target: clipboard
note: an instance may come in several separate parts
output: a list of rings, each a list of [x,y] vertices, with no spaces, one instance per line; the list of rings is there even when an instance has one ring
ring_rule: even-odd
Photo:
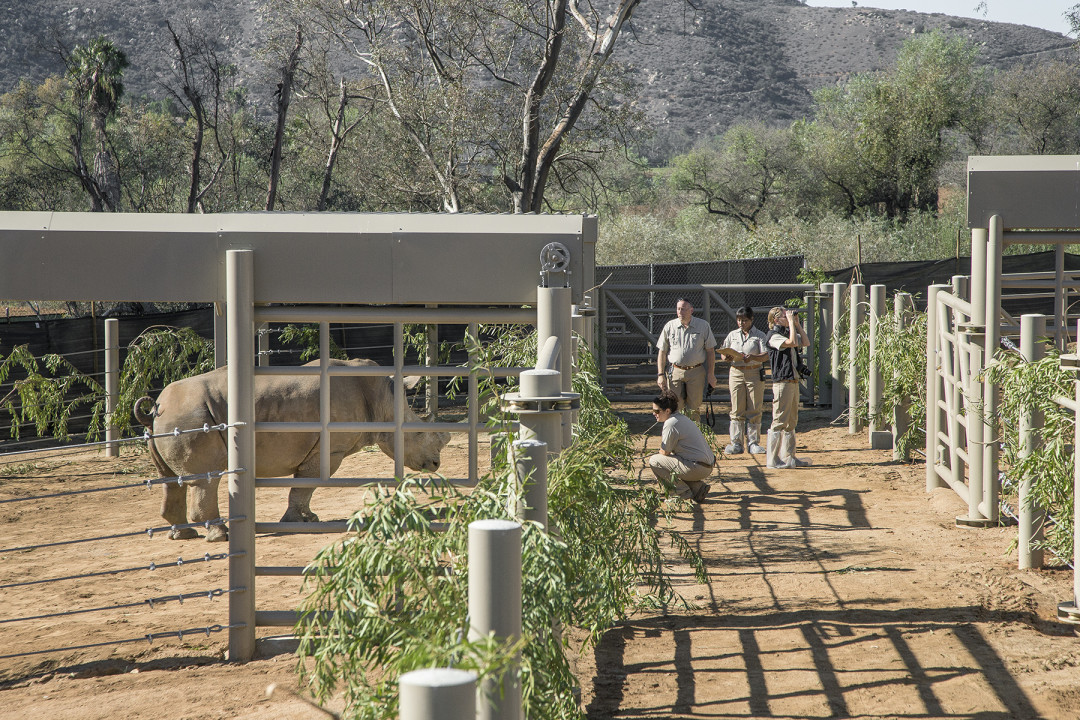
[[[722,347],[717,347],[716,352],[720,354],[722,360],[731,361],[742,360],[742,354],[730,348]]]

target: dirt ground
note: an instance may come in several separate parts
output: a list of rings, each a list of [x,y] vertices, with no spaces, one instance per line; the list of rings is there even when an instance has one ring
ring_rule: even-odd
[[[640,615],[608,632],[598,647],[577,657],[583,705],[590,719],[617,718],[1080,718],[1080,645],[1073,627],[1056,620],[1056,605],[1072,597],[1071,569],[1016,570],[1015,528],[961,529],[953,521],[967,509],[949,489],[926,493],[923,464],[894,464],[889,451],[869,450],[866,436],[830,424],[824,411],[802,411],[799,453],[815,463],[810,469],[766,470],[763,455],[724,458],[707,501],[676,520],[706,559],[711,582],[699,586],[686,566],[674,560],[669,568],[694,610]],[[154,475],[145,454],[125,454],[119,461],[86,452],[80,456],[24,458],[0,467],[0,598],[0,718],[56,720],[60,718],[295,719],[326,717],[299,696],[290,642],[260,628],[260,658],[244,665],[225,662],[227,610],[227,595],[207,596],[228,587],[225,561],[203,557],[226,551],[226,545],[148,537],[145,528],[160,526],[159,489],[133,488],[64,496],[67,491],[134,484]],[[330,536],[276,536],[260,538],[258,565],[303,564]],[[259,577],[259,609],[288,609],[301,594],[297,578]],[[362,490],[317,490],[311,507],[324,519],[341,519],[360,504]],[[376,451],[349,458],[339,475],[366,477],[392,474],[392,461]],[[457,438],[443,455],[448,477],[468,475],[465,438]],[[284,491],[260,489],[258,520],[277,520],[285,506]],[[643,403],[620,409],[639,433],[650,423]],[[199,631],[148,642],[145,635],[182,629]],[[88,544],[67,541],[120,535]],[[71,609],[106,610],[52,616]]]

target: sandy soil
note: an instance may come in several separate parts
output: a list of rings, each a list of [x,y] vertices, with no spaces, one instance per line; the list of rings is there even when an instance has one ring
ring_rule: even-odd
[[[707,560],[711,583],[699,586],[685,566],[674,560],[670,568],[694,610],[637,616],[607,633],[600,646],[577,657],[583,705],[590,718],[1080,718],[1080,644],[1072,627],[1056,621],[1056,603],[1071,599],[1072,573],[1069,569],[1016,570],[1014,528],[960,529],[953,522],[966,508],[949,489],[925,493],[923,466],[892,463],[890,452],[868,449],[867,438],[830,425],[823,411],[803,411],[799,443],[813,468],[766,471],[763,455],[725,458],[707,502],[676,520]],[[212,626],[227,624],[227,596],[175,599],[175,595],[228,588],[225,561],[200,559],[226,550],[226,545],[146,536],[145,528],[160,526],[158,490],[135,487],[90,494],[62,495],[72,490],[132,484],[154,475],[145,455],[126,455],[118,461],[87,453],[76,457],[24,459],[0,468],[0,590],[0,718],[69,719],[325,718],[296,694],[295,659],[270,630],[260,630],[260,658],[244,665],[224,661],[228,635]],[[274,536],[260,539],[258,565],[301,564],[331,538],[324,536]],[[259,609],[287,609],[301,594],[295,578],[259,578]],[[360,504],[361,490],[319,490],[311,506],[324,519],[342,518]],[[339,474],[354,476],[392,475],[392,461],[373,451],[352,457]],[[259,491],[258,520],[277,520],[285,506],[283,491]],[[466,476],[465,443],[457,438],[443,457],[450,477]],[[210,627],[212,631],[146,641],[146,634]],[[649,424],[645,412],[623,408],[639,433]],[[137,534],[89,543],[54,543],[128,533]],[[19,583],[104,572],[109,574],[34,584]],[[112,609],[51,617],[52,613],[95,608]],[[75,645],[83,649],[25,655]]]

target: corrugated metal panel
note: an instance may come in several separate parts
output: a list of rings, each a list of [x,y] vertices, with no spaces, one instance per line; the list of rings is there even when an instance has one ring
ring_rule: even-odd
[[[987,228],[992,215],[1000,215],[1006,229],[1059,229],[1080,228],[1080,156],[973,156],[968,158],[968,228]]]
[[[213,215],[1,212],[0,217],[0,298],[11,300],[52,300],[182,302],[224,301],[224,257],[228,249],[254,249],[256,302],[343,303],[455,303],[512,304],[534,302],[540,267],[539,249],[554,239],[570,248],[574,271],[571,278],[575,303],[580,301],[584,276],[581,263],[592,259],[596,224],[583,216],[314,213],[246,213]]]

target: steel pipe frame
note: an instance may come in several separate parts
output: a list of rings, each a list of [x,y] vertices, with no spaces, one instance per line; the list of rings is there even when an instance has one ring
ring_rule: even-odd
[[[1045,511],[1033,501],[1031,494],[1033,482],[1030,477],[1020,479],[1018,494],[1018,569],[1027,569],[1043,567],[1044,551],[1039,545],[1043,538],[1043,527],[1045,520]],[[1021,317],[1021,355],[1027,363],[1035,363],[1045,357],[1046,316],[1039,314],[1026,314]],[[1030,405],[1021,409],[1019,420],[1019,458],[1027,458],[1041,442],[1041,430],[1045,419],[1042,412]]]
[[[119,432],[114,423],[119,393],[119,377],[120,373],[119,350],[119,320],[115,318],[105,319],[104,327],[105,345],[105,392],[106,398],[105,421],[106,457],[117,459],[120,455]]]
[[[857,283],[850,286],[849,305],[849,344],[848,367],[848,434],[856,434],[862,430],[862,422],[859,414],[862,404],[856,359],[860,337],[866,318],[866,290],[865,285]]]
[[[881,433],[885,425],[882,415],[883,380],[880,364],[877,358],[880,325],[885,314],[886,287],[880,283],[870,286],[869,299],[869,359],[867,395],[869,442],[871,447],[877,447],[875,440],[875,433]]]
[[[470,523],[468,537],[469,552],[468,595],[469,639],[475,641],[492,635],[502,642],[514,642],[522,636],[522,527],[519,523],[505,520],[480,520]],[[514,662],[500,678],[485,678],[477,689],[476,720],[520,720],[522,711],[519,663]]]
[[[901,450],[899,439],[909,431],[911,422],[910,411],[910,399],[903,399],[893,410],[892,434],[893,456],[894,461],[908,462],[910,453]],[[912,304],[912,297],[910,293],[904,292],[899,292],[894,295],[893,321],[898,332],[902,332],[907,326],[910,318],[909,308]],[[931,353],[927,352],[928,367],[930,364]],[[898,376],[900,371],[897,367],[894,371],[894,377]]]
[[[831,283],[832,291],[832,323],[830,329],[830,336],[831,358],[830,364],[831,384],[831,413],[834,419],[840,416],[844,408],[844,390],[840,357],[840,348],[837,342],[837,327],[843,312],[844,293],[846,286],[844,282]]]
[[[477,716],[476,708],[478,677],[474,672],[451,668],[426,668],[402,674],[398,682],[400,720],[474,720]]]
[[[254,376],[250,369],[255,365],[254,340],[254,253],[250,250],[227,250],[226,255],[228,382],[228,467],[235,470],[229,476],[229,517],[235,521],[229,523],[229,588],[236,591],[229,595],[229,660],[245,662],[253,658],[255,647],[255,495],[253,478],[255,473],[255,428]]]

